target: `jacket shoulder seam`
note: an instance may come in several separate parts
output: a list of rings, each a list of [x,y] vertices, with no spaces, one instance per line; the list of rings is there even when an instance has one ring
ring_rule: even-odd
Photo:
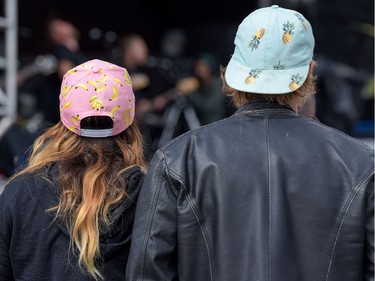
[[[147,219],[146,234],[147,239],[145,239],[142,245],[141,258],[139,273],[141,277],[140,281],[141,280],[143,280],[145,268],[145,264],[146,252],[148,246],[151,229],[153,222],[156,209],[159,198],[161,187],[161,180],[163,176],[163,173],[160,173],[157,178],[157,182],[155,184],[156,188],[155,193],[152,197],[151,203],[151,207],[146,217],[151,219]],[[164,154],[160,151],[159,152],[155,152],[160,155],[160,159],[162,164],[160,168],[159,169],[163,170],[166,166]]]
[[[340,220],[338,222],[338,228],[333,243],[332,248],[327,267],[327,271],[325,280],[328,281],[331,269],[332,263],[334,259],[334,255],[336,248],[337,243],[345,220],[348,213],[356,197],[362,188],[365,187],[370,180],[373,176],[375,172],[371,172],[363,181],[356,186],[350,195],[345,204],[343,209],[340,213],[339,218],[340,216]]]
[[[184,191],[185,197],[188,203],[189,208],[193,214],[198,224],[200,229],[207,248],[207,252],[209,263],[210,279],[213,281],[212,257],[210,244],[209,241],[207,231],[204,226],[202,222],[200,213],[194,202],[194,200],[189,195],[186,190],[184,182],[178,174],[173,171],[168,169],[168,165],[165,163],[167,171],[169,175],[180,183]]]

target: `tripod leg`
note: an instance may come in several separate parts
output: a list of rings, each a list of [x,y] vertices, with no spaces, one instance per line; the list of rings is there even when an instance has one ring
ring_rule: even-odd
[[[159,140],[158,144],[158,148],[165,144],[166,143],[173,138],[173,135],[175,131],[179,118],[181,114],[181,110],[182,110],[177,104],[173,104],[170,108],[167,114],[166,122]]]
[[[170,108],[167,114],[165,125],[158,143],[158,148],[160,147],[172,139],[176,130],[178,122],[180,118],[181,113],[183,113],[186,122],[188,126],[189,130],[194,129],[200,127],[200,122],[193,107],[189,104],[185,97],[179,96],[175,101],[175,102]]]
[[[195,111],[191,105],[189,105],[185,107],[183,111],[185,119],[187,123],[190,130],[193,129],[197,128],[201,126],[198,118]]]

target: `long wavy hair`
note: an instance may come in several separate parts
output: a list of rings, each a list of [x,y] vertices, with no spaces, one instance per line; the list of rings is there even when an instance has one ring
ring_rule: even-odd
[[[99,225],[109,227],[115,222],[111,220],[110,210],[122,201],[126,195],[125,182],[123,174],[131,167],[138,166],[146,173],[146,166],[143,154],[143,141],[137,125],[134,123],[123,132],[113,137],[101,138],[89,138],[78,136],[67,129],[61,122],[50,128],[35,141],[27,167],[13,176],[11,180],[23,174],[37,172],[54,166],[58,174],[52,180],[57,183],[62,192],[58,205],[48,210],[56,213],[56,218],[62,218],[66,223],[71,236],[70,249],[74,245],[79,252],[78,264],[81,269],[85,268],[90,275],[96,279],[104,279],[97,267],[96,262],[100,257],[99,232]],[[85,126],[84,118],[81,123],[81,127],[91,128],[101,122],[102,118],[96,119],[87,118]]]
[[[274,101],[279,103],[283,105],[290,105],[294,103],[298,104],[298,108],[301,108],[311,96],[316,94],[316,84],[317,76],[309,74],[304,83],[298,89],[291,93],[283,94],[258,94],[246,92],[239,91],[230,87],[226,82],[225,75],[226,67],[220,65],[220,75],[222,82],[222,91],[226,96],[230,97],[233,105],[237,108],[246,103],[250,101],[255,100],[263,99],[267,101]],[[313,61],[313,67],[316,68],[316,63],[317,62]]]

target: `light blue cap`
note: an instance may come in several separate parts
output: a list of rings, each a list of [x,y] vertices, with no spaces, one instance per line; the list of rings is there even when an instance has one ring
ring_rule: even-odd
[[[256,10],[246,17],[239,26],[236,35],[234,43],[235,49],[226,69],[225,76],[227,84],[232,88],[241,91],[262,94],[283,94],[292,92],[299,88],[307,78],[309,70],[309,65],[312,60],[315,42],[311,25],[301,13],[275,5]]]

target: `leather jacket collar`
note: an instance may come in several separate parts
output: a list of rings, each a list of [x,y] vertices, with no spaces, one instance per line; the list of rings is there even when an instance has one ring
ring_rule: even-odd
[[[286,105],[282,105],[276,102],[269,101],[263,100],[253,100],[255,101],[250,101],[247,103],[238,108],[238,109],[235,113],[235,115],[251,113],[252,114],[277,113],[285,113],[289,115],[296,115],[292,108]]]

